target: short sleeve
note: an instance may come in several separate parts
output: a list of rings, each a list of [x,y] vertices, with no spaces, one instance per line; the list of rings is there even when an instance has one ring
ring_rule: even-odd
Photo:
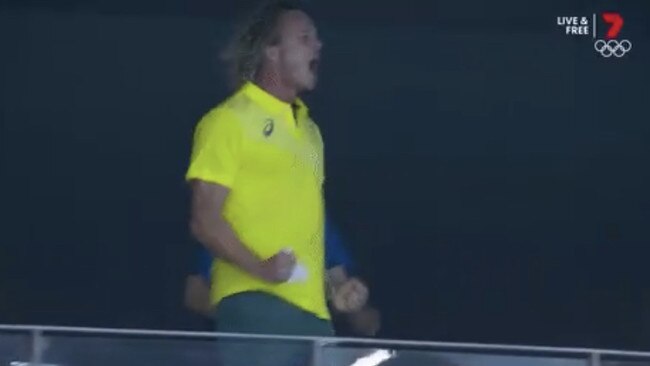
[[[195,131],[190,162],[186,175],[186,180],[199,180],[231,187],[240,165],[242,132],[239,122],[234,115],[226,110],[218,108],[207,114],[198,124]]]

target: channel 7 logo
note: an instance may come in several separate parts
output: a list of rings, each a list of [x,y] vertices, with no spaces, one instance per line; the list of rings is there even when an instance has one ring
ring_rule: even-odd
[[[618,58],[622,57],[631,51],[632,47],[631,41],[624,39],[618,39],[619,35],[625,23],[621,14],[614,12],[605,12],[600,14],[601,24],[604,24],[606,30],[603,34],[604,38],[598,38],[598,27],[599,23],[597,14],[593,14],[590,20],[588,16],[565,16],[557,17],[557,25],[563,27],[565,34],[573,36],[587,36],[591,34],[594,40],[594,48],[597,53],[606,58],[614,57]]]
[[[613,56],[619,58],[631,51],[632,45],[629,40],[625,39],[619,41],[617,38],[623,27],[624,23],[623,17],[619,13],[607,12],[602,14],[602,18],[605,23],[609,25],[609,27],[605,35],[605,39],[599,39],[594,42],[594,49],[602,56],[608,58]]]
[[[604,38],[611,39],[615,39],[620,32],[624,24],[624,20],[622,16],[618,13],[603,13],[602,18],[604,22],[610,25],[610,26]]]

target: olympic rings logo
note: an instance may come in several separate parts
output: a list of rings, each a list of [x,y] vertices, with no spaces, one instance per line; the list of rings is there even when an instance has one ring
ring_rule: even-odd
[[[618,57],[622,57],[628,52],[632,49],[632,43],[628,40],[623,40],[619,42],[618,40],[607,40],[609,41],[601,40],[597,40],[594,44],[594,49],[604,57],[608,58],[612,56]]]

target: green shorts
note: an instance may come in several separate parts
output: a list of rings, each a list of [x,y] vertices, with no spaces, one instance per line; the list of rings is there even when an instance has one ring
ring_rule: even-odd
[[[333,336],[334,332],[330,322],[319,318],[273,295],[260,292],[247,292],[227,297],[220,302],[216,309],[216,332],[231,333],[245,333],[270,335],[329,337]],[[220,338],[218,342],[218,351],[221,366],[250,366],[254,365],[263,366],[307,366],[310,362],[314,342],[301,342],[281,340],[270,340],[231,338]]]

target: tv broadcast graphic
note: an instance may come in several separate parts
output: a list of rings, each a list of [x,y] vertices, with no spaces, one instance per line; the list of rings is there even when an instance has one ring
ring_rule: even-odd
[[[109,0],[0,0],[0,366],[650,366],[650,0]]]
[[[566,35],[577,36],[584,36],[593,38],[593,43],[595,51],[603,57],[608,58],[613,57],[620,58],[629,53],[632,49],[632,42],[628,39],[619,37],[625,25],[624,17],[620,13],[612,12],[605,12],[598,14],[594,13],[591,17],[587,16],[557,16],[557,25],[563,28]],[[599,30],[599,23],[601,28]]]

